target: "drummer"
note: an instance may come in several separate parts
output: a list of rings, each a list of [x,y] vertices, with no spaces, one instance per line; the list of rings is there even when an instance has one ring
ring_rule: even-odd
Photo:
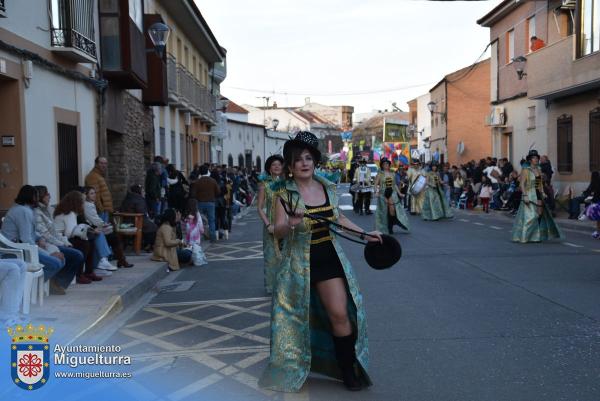
[[[410,167],[408,170],[407,174],[409,182],[409,190],[410,196],[409,200],[410,204],[410,213],[413,215],[420,215],[422,210],[425,192],[424,191],[426,182],[425,171],[422,170],[421,163],[418,159],[413,159]]]
[[[357,194],[357,199],[354,205],[354,212],[363,215],[363,207],[365,215],[371,215],[372,213],[370,209],[371,198],[371,194],[373,190],[371,179],[371,170],[366,166],[367,162],[367,158],[363,158],[360,163],[354,174],[353,181],[353,187]]]

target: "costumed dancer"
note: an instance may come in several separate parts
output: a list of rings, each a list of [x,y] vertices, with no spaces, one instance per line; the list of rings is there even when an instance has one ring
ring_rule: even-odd
[[[414,215],[419,215],[421,212],[425,195],[425,172],[421,168],[421,162],[417,159],[413,159],[410,167],[407,172],[407,176],[409,181],[409,188],[408,190],[410,194],[409,200],[410,206],[410,213]]]
[[[391,164],[390,160],[386,158],[382,158],[380,162],[380,171],[376,177],[374,186],[377,197],[377,208],[375,216],[375,224],[376,230],[393,234],[393,226],[398,225],[405,230],[409,232],[409,222],[403,207],[401,196],[403,197],[395,183],[395,175],[390,170]]]
[[[542,175],[539,165],[539,153],[535,150],[530,150],[526,158],[527,162],[522,168],[521,174],[519,180],[522,192],[522,199],[512,229],[512,241],[524,243],[531,242],[539,242],[554,238],[562,238],[563,236],[559,228],[556,224],[544,200],[545,196],[543,188]]]
[[[358,390],[372,384],[367,374],[368,352],[365,311],[355,274],[336,237],[331,235],[326,222],[303,217],[305,212],[335,221],[347,229],[358,230],[362,239],[367,234],[339,212],[336,185],[314,174],[315,166],[321,155],[318,149],[318,140],[311,132],[301,132],[285,143],[283,151],[287,176],[276,193],[275,210],[275,237],[285,240],[272,300],[270,357],[268,365],[259,381],[261,387],[278,391],[299,392],[311,370],[332,377],[342,379],[349,390]],[[381,241],[381,233],[375,231],[370,233],[369,241]]]
[[[353,179],[353,187],[356,194],[356,200],[354,204],[354,212],[363,215],[363,208],[366,215],[372,214],[370,209],[371,193],[373,190],[371,183],[371,170],[366,166],[367,162],[366,159],[362,159],[359,166],[355,171]]]
[[[452,211],[445,196],[444,190],[438,170],[438,166],[436,163],[432,163],[430,172],[426,174],[427,186],[424,192],[424,199],[421,212],[421,217],[425,220],[437,220],[445,218],[453,218],[454,216]]]
[[[264,223],[263,232],[264,277],[265,289],[268,294],[272,293],[273,288],[277,273],[278,266],[280,261],[280,246],[279,241],[273,236],[274,228],[274,209],[273,205],[274,197],[273,191],[271,185],[281,179],[284,161],[282,155],[272,155],[267,158],[264,165],[265,173],[259,177],[260,182],[258,190],[257,207],[259,216]]]

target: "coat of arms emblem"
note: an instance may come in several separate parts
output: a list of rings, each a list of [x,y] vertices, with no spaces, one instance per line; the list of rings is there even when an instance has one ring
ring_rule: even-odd
[[[49,338],[55,330],[44,325],[36,326],[30,324],[26,326],[17,325],[13,328],[8,328],[8,333],[11,338],[11,374],[13,382],[18,386],[26,390],[34,390],[39,388],[45,384],[49,379],[50,367],[50,350]]]

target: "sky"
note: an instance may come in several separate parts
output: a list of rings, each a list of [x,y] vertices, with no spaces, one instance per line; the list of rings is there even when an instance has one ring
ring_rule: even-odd
[[[227,49],[227,78],[221,85],[221,93],[238,104],[266,105],[264,97],[270,97],[269,104],[276,102],[278,106],[302,106],[309,97],[310,101],[330,105],[353,105],[356,113],[387,109],[391,111],[393,101],[403,110],[408,110],[406,102],[428,92],[443,76],[489,56],[489,50],[480,58],[489,41],[489,28],[480,27],[476,21],[499,4],[501,0],[472,1],[374,0],[252,0],[194,0],[221,45]]]

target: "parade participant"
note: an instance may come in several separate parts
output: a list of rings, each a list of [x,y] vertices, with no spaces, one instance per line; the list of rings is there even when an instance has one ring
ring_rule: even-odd
[[[409,184],[409,189],[410,195],[409,199],[410,207],[410,213],[414,215],[420,215],[423,206],[425,185],[425,172],[422,171],[421,167],[421,163],[418,159],[414,159],[407,173]]]
[[[354,209],[355,213],[363,214],[363,208],[365,214],[369,215],[372,214],[370,207],[372,187],[371,182],[371,170],[366,166],[367,160],[363,158],[360,162],[360,166],[356,170],[353,178],[354,190],[357,194],[357,199],[354,205]]]
[[[274,228],[274,194],[271,188],[271,184],[282,178],[284,158],[280,155],[271,155],[265,162],[265,173],[259,177],[260,183],[258,189],[257,207],[259,216],[264,223],[263,232],[264,277],[265,289],[268,294],[272,293],[274,283],[280,259],[279,241],[273,236]]]
[[[311,132],[299,132],[296,137],[286,142],[283,150],[287,178],[276,186],[274,235],[280,239],[285,239],[281,262],[274,289],[271,318],[271,349],[269,363],[259,382],[260,386],[274,391],[299,392],[310,371],[342,379],[349,390],[357,390],[372,384],[366,372],[368,361],[368,349],[364,306],[355,274],[338,241],[330,232],[326,223],[303,216],[305,212],[335,221],[348,229],[357,230],[363,239],[366,235],[371,242],[382,241],[380,232],[366,233],[339,212],[336,185],[313,173],[320,156],[317,139]]]
[[[398,224],[402,228],[408,232],[409,226],[408,219],[405,213],[400,196],[405,197],[400,192],[394,181],[394,173],[390,171],[391,163],[389,159],[383,158],[380,162],[380,171],[375,179],[375,191],[377,198],[377,208],[375,218],[375,224],[376,230],[393,234],[393,228],[394,224]]]
[[[540,156],[536,150],[530,150],[527,156],[527,163],[523,165],[519,180],[522,192],[521,202],[515,219],[512,231],[512,241],[524,243],[531,242],[539,242],[553,238],[562,238],[562,234],[559,228],[555,223],[544,199],[544,195],[541,171],[539,167],[539,162]]]
[[[426,175],[427,185],[424,194],[424,198],[421,213],[423,220],[438,220],[444,218],[452,218],[453,214],[444,194],[444,189],[439,175],[437,163],[431,163],[431,171]]]

